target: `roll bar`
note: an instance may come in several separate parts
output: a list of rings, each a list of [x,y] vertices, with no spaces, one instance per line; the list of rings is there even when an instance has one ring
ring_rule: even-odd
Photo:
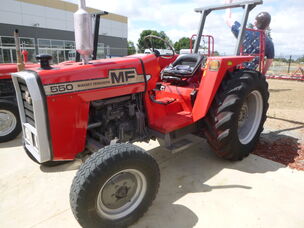
[[[92,59],[95,60],[96,60],[97,56],[98,40],[99,34],[100,16],[107,15],[108,15],[108,12],[106,11],[103,11],[99,12],[95,14],[93,14],[93,17],[95,17],[94,32],[93,49],[93,55]]]
[[[210,13],[211,12],[215,10],[221,10],[231,8],[235,8],[242,7],[244,10],[243,19],[242,17],[241,27],[238,38],[237,43],[235,50],[235,55],[240,55],[241,44],[242,44],[244,36],[246,26],[248,19],[249,13],[256,5],[263,4],[263,0],[250,0],[252,1],[239,2],[227,4],[224,4],[212,6],[200,8],[195,8],[195,12],[201,13],[201,19],[198,31],[198,35],[194,46],[194,53],[198,53],[199,48],[204,27],[206,19],[206,18]]]

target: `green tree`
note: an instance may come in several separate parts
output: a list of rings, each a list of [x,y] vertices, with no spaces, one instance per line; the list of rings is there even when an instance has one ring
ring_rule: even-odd
[[[180,39],[176,42],[175,41],[174,48],[177,53],[178,52],[182,49],[190,49],[190,38],[184,37],[183,37]]]
[[[131,55],[136,53],[136,51],[134,43],[132,41],[128,41],[128,55]]]
[[[288,63],[290,61],[286,58],[282,57],[278,57],[274,59],[276,61]]]
[[[214,51],[214,56],[220,56],[220,53],[218,51]]]
[[[304,55],[301,57],[297,58],[297,60],[295,61],[300,62],[304,62]]]
[[[159,32],[155,30],[143,30],[140,35],[140,39],[139,37],[137,46],[140,52],[144,52],[145,49],[151,47],[150,41],[146,39],[145,41],[144,38],[144,37],[148,35],[153,35],[158,36],[168,41],[169,43],[172,42],[167,35],[163,31]],[[166,49],[166,45],[163,41],[155,39],[151,39],[151,41],[153,44],[154,48],[159,49]]]
[[[173,43],[169,37],[168,37],[164,31],[161,31],[159,34],[161,38],[165,40],[173,47]]]

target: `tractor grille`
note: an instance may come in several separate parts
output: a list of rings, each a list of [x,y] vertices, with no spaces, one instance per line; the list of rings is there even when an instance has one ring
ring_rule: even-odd
[[[35,127],[35,121],[33,108],[32,99],[30,95],[29,91],[26,84],[24,80],[20,78],[18,78],[19,85],[21,93],[23,105],[24,109],[25,117],[26,122]]]
[[[18,103],[19,112],[22,125],[23,135],[23,142],[27,152],[31,154],[30,156],[34,159],[41,163],[46,162],[52,160],[52,151],[47,118],[47,113],[46,102],[42,85],[36,72],[28,70],[29,71],[23,71],[17,72],[12,74],[12,79],[16,92],[16,96]]]

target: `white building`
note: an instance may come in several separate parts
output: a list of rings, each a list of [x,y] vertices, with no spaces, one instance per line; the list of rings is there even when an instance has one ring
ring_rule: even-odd
[[[73,56],[75,52],[74,36],[73,13],[78,10],[78,5],[68,2],[57,0],[0,0],[1,5],[0,12],[0,62],[16,62],[16,57],[14,40],[13,35],[14,30],[18,29],[21,37],[20,42],[29,52],[30,61],[35,61],[35,55],[39,53],[47,53],[52,55],[54,63],[67,60]],[[100,21],[98,49],[98,57],[102,58],[106,56],[122,56],[127,55],[128,17],[110,13],[101,17]],[[87,8],[88,12],[93,14],[102,10]]]

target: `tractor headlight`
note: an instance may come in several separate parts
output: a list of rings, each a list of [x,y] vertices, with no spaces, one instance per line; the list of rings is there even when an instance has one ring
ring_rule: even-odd
[[[218,71],[220,67],[220,61],[218,60],[212,60],[209,62],[209,66],[208,67],[210,71]]]

